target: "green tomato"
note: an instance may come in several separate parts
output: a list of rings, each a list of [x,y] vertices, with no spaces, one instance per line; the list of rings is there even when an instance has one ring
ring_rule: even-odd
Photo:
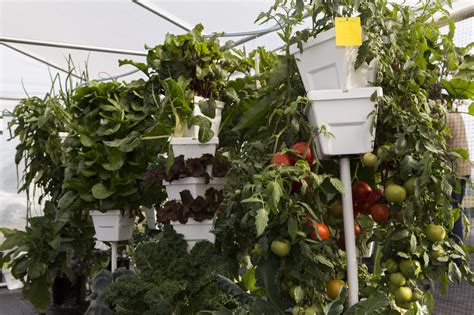
[[[387,155],[393,145],[386,144],[381,146],[377,149],[377,156],[378,158],[383,160],[386,161],[388,160]]]
[[[400,262],[399,267],[404,276],[408,278],[413,278],[417,276],[421,271],[421,264],[416,260],[411,260],[407,259]]]
[[[321,312],[316,305],[312,305],[312,306],[307,307],[304,313],[304,315],[316,315],[321,313]]]
[[[407,195],[407,192],[405,188],[401,186],[394,184],[390,184],[385,188],[384,195],[388,202],[392,203],[399,204],[405,200]]]
[[[406,303],[411,301],[413,296],[413,293],[411,288],[409,287],[399,287],[394,291],[395,301],[398,303]]]
[[[256,253],[254,254],[261,257],[264,256],[264,252],[259,243],[256,243],[254,247],[254,248],[253,252]]]
[[[282,240],[276,240],[272,241],[271,246],[271,251],[276,255],[282,257],[284,257],[288,255],[290,251],[291,247],[290,243],[288,240],[284,239]]]
[[[397,306],[403,309],[406,309],[407,310],[411,308],[412,304],[411,302],[396,302]]]
[[[409,178],[403,183],[403,186],[408,194],[410,195],[414,195],[415,191],[415,189],[416,177],[413,176]]]
[[[363,165],[367,167],[372,168],[374,167],[378,159],[378,157],[374,154],[370,152],[366,152],[362,157],[362,161]]]
[[[423,292],[421,290],[417,289],[416,288],[413,292],[412,300],[410,301],[415,302],[421,300],[422,300],[423,296]]]
[[[386,268],[389,273],[394,273],[398,271],[398,265],[396,261],[394,259],[390,258],[385,263]]]
[[[431,257],[436,260],[437,259],[445,256],[446,254],[445,250],[442,248],[440,249],[432,250],[431,253]]]
[[[428,239],[432,242],[442,241],[445,237],[446,236],[446,232],[443,226],[439,225],[432,224],[428,224],[425,231]]]
[[[305,310],[304,307],[298,306],[299,305],[295,306],[294,306],[292,310],[292,314],[295,315],[303,315],[305,314]]]
[[[391,284],[397,287],[401,287],[405,285],[406,283],[406,279],[404,275],[402,273],[398,272],[397,273],[393,273],[389,275],[390,284]]]

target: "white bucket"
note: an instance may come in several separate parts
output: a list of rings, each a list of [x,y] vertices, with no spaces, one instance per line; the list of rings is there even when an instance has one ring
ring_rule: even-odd
[[[371,96],[376,92],[378,96],[382,96],[382,89],[379,87],[372,87],[368,88],[359,88],[346,91],[340,90],[332,90],[308,91],[308,97],[311,103],[308,109],[308,118],[312,126],[320,128],[324,125],[328,134],[319,134],[316,140],[316,146],[320,148],[319,152],[323,158],[328,156],[349,155],[359,154],[372,151],[373,149],[375,134],[375,129],[371,130],[372,121],[376,118],[370,114],[374,114],[375,102],[371,100]]]
[[[332,28],[303,43],[303,51],[301,54],[296,44],[290,47],[290,53],[295,56],[298,68],[305,88],[307,92],[314,90],[341,89],[345,90],[347,89],[370,86],[370,83],[375,81],[376,69],[376,65],[375,60],[368,65],[364,63],[356,71],[354,67],[358,52],[358,46],[336,46],[335,29]]]
[[[130,219],[128,211],[126,211],[123,217],[120,210],[109,210],[105,212],[101,212],[97,210],[93,210],[90,214],[92,218],[94,225],[96,233],[96,239],[102,241],[117,241],[128,240],[131,238],[133,230],[135,217],[133,215]]]

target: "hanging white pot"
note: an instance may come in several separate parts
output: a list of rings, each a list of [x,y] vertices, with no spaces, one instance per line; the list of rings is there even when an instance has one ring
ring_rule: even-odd
[[[19,289],[23,287],[23,283],[19,280],[13,277],[11,270],[11,269],[7,268],[9,269],[2,269],[2,274],[6,285],[8,290],[14,290]]]
[[[371,62],[369,66],[365,63],[360,67],[356,71],[354,67],[358,52],[358,46],[336,46],[335,29],[332,28],[303,43],[303,50],[302,54],[296,44],[290,47],[290,53],[295,56],[298,68],[305,88],[307,92],[314,90],[339,89],[343,90],[360,87],[368,87],[370,83],[375,81],[376,69],[376,65],[375,61]]]
[[[218,136],[219,129],[222,115],[222,111],[224,107],[225,103],[221,101],[215,101],[215,117],[211,118],[203,114],[200,108],[199,103],[202,101],[206,101],[209,99],[198,96],[194,96],[194,104],[192,116],[203,116],[208,118],[211,122],[211,129],[214,133],[215,136]],[[185,128],[183,137],[191,137],[198,138],[199,130],[199,126],[194,125],[190,128]]]
[[[199,158],[206,154],[210,154],[214,156],[218,145],[219,141],[218,137],[213,137],[209,142],[205,143],[200,143],[197,137],[171,137],[170,144],[172,148],[174,156],[184,155],[184,159],[195,158]]]
[[[309,91],[308,96],[311,103],[307,110],[307,114],[311,125],[319,130],[324,126],[326,130],[326,134],[320,133],[316,138],[316,146],[320,148],[317,153],[321,154],[320,160],[330,156],[359,154],[372,151],[375,134],[375,129],[371,130],[372,122],[375,121],[375,101],[371,101],[371,97],[375,92],[378,96],[382,96],[382,89],[378,87],[352,89],[347,91],[335,90]]]
[[[226,178],[215,178],[211,179],[209,183],[205,184],[205,179],[202,177],[188,177],[177,180],[171,182],[163,181],[163,186],[165,186],[169,200],[181,200],[180,192],[185,190],[189,190],[193,198],[197,198],[199,196],[204,196],[207,189],[212,188],[219,190],[223,190],[226,182]]]
[[[120,210],[109,210],[105,212],[101,212],[97,210],[93,210],[90,215],[91,215],[94,225],[96,233],[96,239],[102,241],[118,241],[127,240],[131,238],[133,230],[135,217],[134,216],[130,217],[129,211],[125,211],[124,215],[122,215]]]
[[[215,235],[211,231],[213,228],[213,220],[205,220],[201,222],[196,221],[192,219],[188,219],[188,221],[185,225],[178,222],[173,222],[171,223],[173,227],[176,232],[183,235],[188,244],[188,252],[192,249],[196,243],[203,240],[207,240],[211,242],[215,242]]]

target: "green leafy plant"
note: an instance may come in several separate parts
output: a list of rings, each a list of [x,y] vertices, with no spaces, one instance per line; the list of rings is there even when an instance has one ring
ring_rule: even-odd
[[[143,81],[135,81],[128,84],[113,82],[106,83],[90,82],[86,85],[76,89],[72,97],[71,114],[71,131],[65,142],[67,149],[67,160],[66,177],[62,188],[66,191],[58,205],[63,209],[93,209],[105,211],[112,209],[137,209],[140,205],[142,193],[140,189],[140,182],[143,178],[149,163],[153,160],[160,150],[159,144],[151,141],[144,142],[141,137],[155,122],[153,116],[156,112],[156,105],[146,102],[143,97],[145,86]]]
[[[187,242],[168,225],[158,239],[139,244],[135,252],[135,259],[139,273],[135,275],[129,275],[123,276],[106,288],[102,298],[112,306],[115,312],[133,314],[169,314],[174,313],[195,314],[202,310],[210,312],[219,310],[225,307],[232,309],[237,305],[237,300],[223,293],[216,284],[216,273],[231,276],[232,265],[224,257],[219,254],[211,243],[205,241],[197,243],[190,253],[187,252]]]
[[[87,315],[112,314],[112,310],[110,309],[110,305],[103,299],[102,295],[105,291],[109,285],[118,280],[120,277],[128,275],[136,275],[133,271],[122,267],[117,269],[112,273],[108,270],[104,269],[100,270],[90,281],[90,288],[91,294],[86,298],[91,302],[85,313]]]
[[[231,75],[242,68],[238,56],[230,51],[232,43],[228,42],[222,47],[218,40],[218,34],[208,38],[202,35],[203,26],[199,24],[187,34],[178,35],[167,34],[166,38],[164,43],[148,49],[147,63],[138,63],[128,60],[120,61],[121,65],[130,64],[141,70],[149,77],[146,97],[154,100],[159,108],[159,113],[156,126],[149,136],[153,138],[171,136],[182,137],[185,129],[195,125],[199,126],[199,140],[206,143],[215,135],[211,128],[210,118],[215,118],[216,101],[223,101],[227,103],[238,100],[234,89],[228,85]],[[194,106],[199,106],[202,115],[193,115]],[[194,96],[202,97],[202,100],[197,100]]]
[[[25,164],[19,192],[26,191],[28,203],[25,231],[3,229],[6,239],[1,248],[10,251],[1,261],[8,261],[12,268],[14,277],[23,281],[24,285],[23,291],[26,298],[30,300],[38,310],[44,311],[48,306],[50,299],[48,291],[57,277],[67,277],[71,283],[79,283],[92,270],[98,259],[93,250],[95,242],[93,238],[94,230],[88,216],[78,212],[69,214],[58,210],[58,204],[63,195],[62,185],[65,177],[65,158],[61,132],[68,132],[71,120],[68,110],[70,91],[60,85],[58,94],[53,93],[57,85],[53,80],[52,92],[43,98],[33,97],[22,99],[13,111],[14,119],[8,124],[12,137],[19,140],[15,159],[16,165]],[[38,201],[41,205],[43,216],[32,218],[29,212],[30,202],[30,189],[40,192]],[[70,74],[66,79],[66,85],[71,83]]]
[[[1,228],[0,230],[7,240],[0,246],[0,250],[8,251],[0,261],[0,265],[7,261],[11,267],[13,276],[24,283],[23,294],[35,307],[40,312],[46,312],[51,300],[49,291],[56,277],[61,274],[66,275],[72,284],[78,279],[86,276],[96,262],[98,257],[91,251],[95,242],[91,236],[94,232],[91,225],[84,226],[75,224],[75,222],[84,222],[84,218],[72,218],[68,221],[55,220],[55,211],[48,211],[48,207],[52,206],[50,202],[46,202],[45,216],[28,218],[28,225],[24,231]]]
[[[19,193],[25,191],[28,199],[31,199],[30,189],[41,188],[39,198],[40,203],[46,195],[56,200],[60,197],[61,191],[61,187],[64,177],[64,172],[60,132],[66,132],[70,117],[60,97],[49,94],[42,99],[36,97],[26,98],[20,101],[15,107],[13,111],[14,118],[9,122],[9,126],[11,136],[10,140],[15,138],[19,139],[19,143],[16,148],[15,164],[19,165],[24,162],[24,169],[21,184],[18,189]]]

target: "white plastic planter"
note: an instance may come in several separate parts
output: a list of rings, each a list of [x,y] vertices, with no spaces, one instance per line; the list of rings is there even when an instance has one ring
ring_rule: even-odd
[[[2,269],[2,274],[3,276],[8,290],[14,290],[19,289],[23,287],[23,283],[19,280],[13,277],[12,272],[11,274],[11,269]]]
[[[195,96],[194,99],[193,116],[203,116],[208,118],[211,122],[211,129],[214,133],[215,136],[218,136],[219,129],[222,115],[222,111],[224,107],[225,103],[221,101],[215,101],[215,117],[211,118],[203,114],[200,109],[199,102],[207,99],[199,96]],[[185,128],[184,137],[191,137],[198,138],[199,130],[199,126],[193,126],[190,128]]]
[[[200,196],[204,196],[207,189],[211,188],[211,187],[217,190],[223,190],[227,179],[223,178],[217,178],[211,179],[208,184],[205,183],[205,179],[201,177],[187,177],[171,182],[163,181],[163,186],[165,186],[169,200],[181,200],[180,192],[185,190],[189,190],[194,199]]]
[[[106,212],[102,212],[95,210],[91,211],[91,215],[94,225],[96,233],[96,239],[102,241],[117,241],[128,240],[131,238],[133,230],[135,217],[134,216],[130,217],[127,210],[123,216],[120,210],[109,210]]]
[[[213,220],[205,220],[201,222],[198,222],[190,218],[186,224],[182,224],[178,222],[172,222],[173,227],[176,232],[183,235],[188,244],[188,250],[190,251],[198,241],[207,240],[211,242],[215,242],[215,235],[211,231],[213,228]]]
[[[213,137],[209,142],[205,143],[200,143],[197,137],[196,138],[190,137],[172,137],[170,141],[174,156],[184,155],[184,159],[195,158],[199,158],[203,156],[201,155],[208,154],[215,155],[215,154],[219,141],[218,137]]]
[[[354,65],[358,52],[358,46],[336,46],[335,29],[333,28],[317,35],[317,37],[309,40],[303,44],[303,51],[301,54],[296,44],[290,47],[290,53],[295,56],[298,68],[306,91],[316,90],[337,89],[346,89],[369,86],[369,82],[375,82],[376,68],[375,61],[368,65],[365,63],[355,71]]]
[[[311,102],[307,113],[310,124],[314,127],[320,128],[324,125],[328,134],[321,134],[317,136],[316,142],[316,146],[319,147],[318,158],[323,159],[328,156],[351,155],[365,153],[373,150],[373,145],[375,134],[375,130],[371,130],[372,121],[376,118],[370,114],[374,112],[375,106],[375,102],[370,100],[371,96],[376,92],[378,96],[382,96],[382,89],[379,87],[371,87],[369,88],[359,88],[346,91],[338,90],[330,90],[312,91],[308,92],[308,97]]]

